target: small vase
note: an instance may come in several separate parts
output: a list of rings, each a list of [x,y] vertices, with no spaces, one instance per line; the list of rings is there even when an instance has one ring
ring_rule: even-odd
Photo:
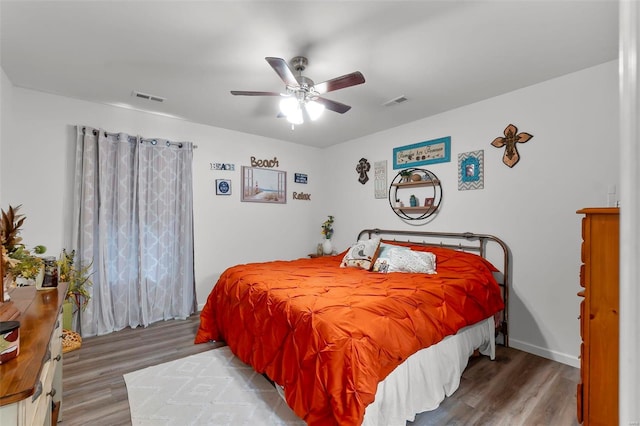
[[[63,304],[63,330],[72,330],[72,319],[74,312],[74,303],[67,298]]]
[[[322,244],[323,252],[325,255],[329,255],[332,254],[333,250],[333,247],[330,239],[325,239]]]
[[[38,274],[35,279],[35,281],[36,289],[41,290],[42,290],[42,284],[44,279],[45,269],[43,264]]]
[[[3,302],[7,302],[11,299],[8,290],[14,286],[13,281],[14,283],[13,275],[12,277],[11,273],[7,273],[3,278],[2,283],[3,281],[2,290],[2,296],[3,294],[2,300]]]

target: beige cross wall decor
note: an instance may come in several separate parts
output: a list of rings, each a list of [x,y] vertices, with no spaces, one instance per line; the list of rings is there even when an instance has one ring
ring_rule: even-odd
[[[493,146],[499,148],[506,146],[503,156],[503,163],[510,167],[512,167],[519,161],[520,157],[516,147],[516,143],[524,143],[530,140],[534,136],[525,132],[517,133],[517,127],[510,123],[504,130],[504,137],[498,137],[490,144]]]

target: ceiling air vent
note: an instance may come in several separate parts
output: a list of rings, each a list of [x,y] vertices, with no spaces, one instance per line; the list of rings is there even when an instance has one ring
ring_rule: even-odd
[[[383,106],[390,106],[402,103],[407,101],[408,99],[403,95],[396,98],[390,100],[384,103]]]
[[[159,102],[163,102],[167,99],[159,96],[153,95],[152,95],[136,91],[132,91],[132,96],[143,99],[148,100]]]

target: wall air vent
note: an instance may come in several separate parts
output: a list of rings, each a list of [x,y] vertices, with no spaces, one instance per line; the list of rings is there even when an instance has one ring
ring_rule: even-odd
[[[132,95],[133,96],[143,99],[148,100],[159,102],[163,102],[167,99],[162,97],[154,95],[147,94],[142,92],[134,91],[133,90]]]
[[[403,95],[396,98],[390,100],[384,103],[383,102],[383,106],[390,106],[402,103],[407,101],[408,99]]]

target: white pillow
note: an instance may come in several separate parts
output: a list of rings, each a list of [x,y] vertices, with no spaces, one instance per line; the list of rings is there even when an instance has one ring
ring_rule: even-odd
[[[340,267],[353,267],[368,270],[370,271],[377,256],[380,245],[380,238],[373,238],[369,240],[362,240],[357,242],[351,246],[343,258]]]
[[[373,271],[382,273],[391,272],[424,273],[431,274],[436,274],[436,258],[435,254],[428,252],[413,251],[405,247],[394,247],[390,248],[385,248],[384,252],[377,258],[373,267]]]

